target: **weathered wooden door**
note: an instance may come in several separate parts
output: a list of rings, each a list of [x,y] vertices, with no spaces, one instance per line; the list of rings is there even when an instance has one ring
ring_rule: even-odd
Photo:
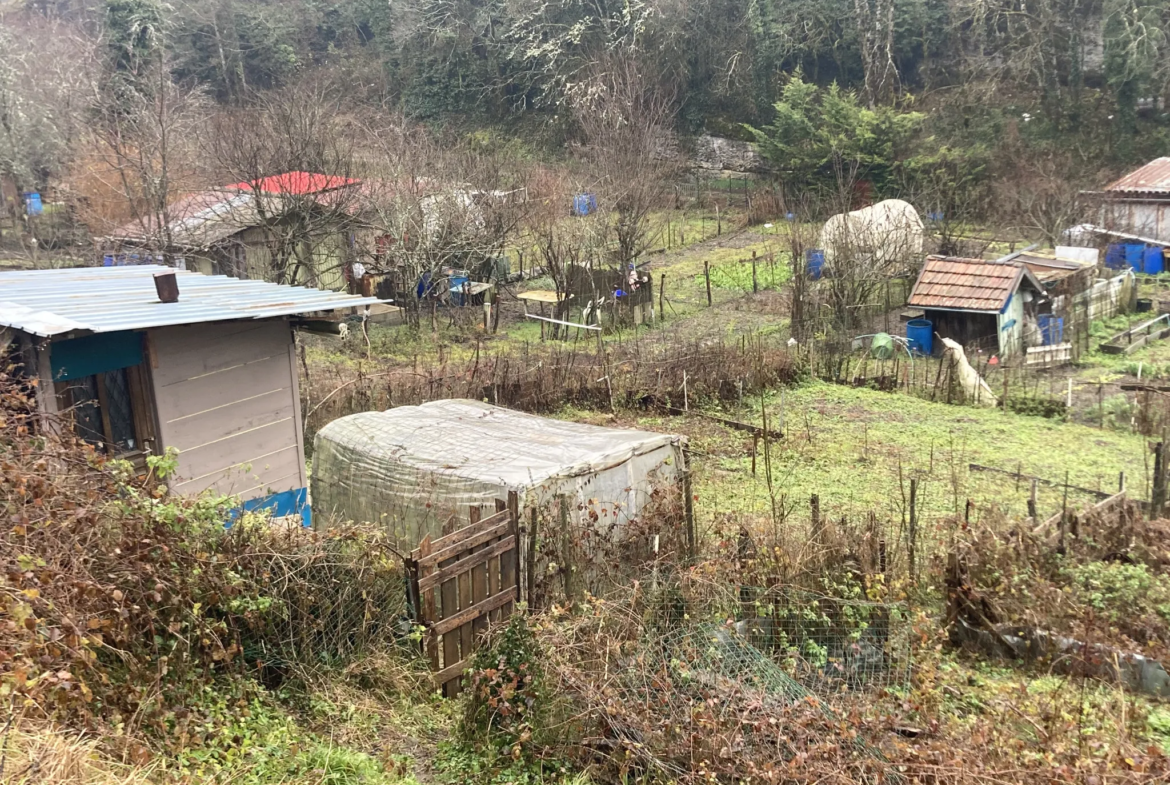
[[[515,493],[511,493],[507,503],[497,500],[497,513],[481,520],[477,506],[470,509],[470,525],[432,541],[429,534],[413,552],[408,568],[411,572],[418,623],[425,627],[424,644],[433,672],[435,685],[448,697],[458,695],[461,689],[461,679],[480,636],[489,624],[506,619],[511,615],[519,596],[518,543],[518,501]]]

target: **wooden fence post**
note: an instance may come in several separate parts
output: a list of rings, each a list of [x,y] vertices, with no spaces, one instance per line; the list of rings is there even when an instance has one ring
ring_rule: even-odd
[[[536,597],[535,584],[538,526],[538,509],[534,505],[530,510],[530,519],[525,570],[527,583],[527,603],[530,611],[536,609]]]
[[[507,507],[510,525],[509,530],[515,544],[511,551],[502,555],[500,559],[500,580],[499,591],[513,591],[516,598],[515,602],[510,602],[502,606],[499,616],[500,620],[508,618],[514,610],[516,603],[522,599],[520,592],[520,572],[519,567],[521,548],[519,533],[520,516],[518,495],[517,491],[508,491]]]
[[[753,293],[757,293],[759,289],[758,285],[757,266],[757,252],[753,250],[751,259],[752,271],[752,287]]]
[[[562,550],[561,557],[564,588],[567,601],[571,607],[575,594],[575,587],[573,577],[573,560],[571,552],[573,538],[569,526],[569,501],[567,496],[561,494],[558,498],[559,508],[559,521],[562,537]]]
[[[709,261],[705,260],[704,263],[704,271],[706,286],[706,291],[707,303],[710,308],[712,305],[712,294],[710,276],[710,270]]]
[[[909,568],[911,580],[916,579],[917,511],[917,500],[918,482],[917,478],[911,478],[910,484],[908,535],[908,552]]]
[[[1154,466],[1154,474],[1149,515],[1151,519],[1160,518],[1166,503],[1167,487],[1167,478],[1164,443],[1159,441],[1154,448],[1155,461]]]
[[[659,296],[659,317],[664,323],[665,319],[664,300],[665,282],[666,274],[662,273],[660,277]]]
[[[683,457],[684,470],[683,477],[684,511],[686,531],[686,539],[689,558],[694,559],[697,554],[697,547],[694,516],[692,482],[691,456],[689,450],[683,450]]]
[[[425,634],[425,649],[433,671],[437,671],[439,667],[439,657],[437,636],[428,630]],[[420,601],[420,610],[423,619],[434,619],[436,614],[434,591],[433,588],[428,588]],[[429,533],[418,546],[419,559],[430,555],[432,551],[431,538]],[[434,567],[430,567],[427,572],[433,571]]]
[[[811,540],[815,543],[819,540],[821,529],[821,522],[819,498],[818,494],[813,494],[810,498],[811,524]]]

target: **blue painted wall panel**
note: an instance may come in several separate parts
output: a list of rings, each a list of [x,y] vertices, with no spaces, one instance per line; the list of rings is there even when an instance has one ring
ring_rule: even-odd
[[[50,361],[54,381],[66,381],[133,366],[142,363],[144,358],[142,333],[126,331],[87,336],[51,343]]]

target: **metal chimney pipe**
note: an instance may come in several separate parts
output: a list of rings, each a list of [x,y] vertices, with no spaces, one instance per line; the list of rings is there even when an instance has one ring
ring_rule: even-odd
[[[178,301],[179,297],[179,292],[175,270],[167,270],[154,273],[154,280],[156,291],[160,301],[164,303],[173,303]]]

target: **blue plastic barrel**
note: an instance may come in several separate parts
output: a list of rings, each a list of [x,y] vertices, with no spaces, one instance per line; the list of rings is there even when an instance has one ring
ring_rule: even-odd
[[[1048,346],[1059,344],[1063,342],[1063,317],[1056,317],[1051,314],[1038,314],[1038,326],[1040,330],[1043,345]]]
[[[823,250],[815,249],[810,249],[806,251],[806,269],[807,275],[814,280],[822,278],[825,262],[825,254]]]
[[[923,319],[914,319],[907,322],[906,329],[906,335],[911,351],[928,356],[932,354],[933,346],[933,326],[930,321]]]
[[[1156,275],[1162,273],[1164,269],[1164,249],[1160,246],[1149,245],[1145,248],[1143,264],[1143,271],[1149,275]]]
[[[1125,250],[1126,262],[1128,266],[1136,272],[1140,274],[1143,270],[1145,244],[1125,244]]]
[[[1105,266],[1109,269],[1120,270],[1126,266],[1126,257],[1125,246],[1120,243],[1109,244],[1106,250],[1105,261]]]

